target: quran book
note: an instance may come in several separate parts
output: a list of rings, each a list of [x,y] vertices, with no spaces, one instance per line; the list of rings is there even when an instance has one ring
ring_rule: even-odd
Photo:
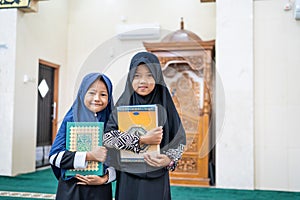
[[[98,146],[102,146],[103,126],[103,122],[67,122],[66,149],[70,151],[85,152],[92,151],[92,149]],[[65,176],[73,176],[77,174],[86,175],[103,175],[103,163],[94,161],[88,161],[87,167],[83,169],[71,169],[66,171]]]
[[[157,105],[134,105],[132,106],[120,106],[117,108],[118,116],[118,122],[119,130],[123,132],[127,132],[128,134],[135,133],[140,135],[144,135],[150,130],[158,126]],[[159,145],[142,145],[140,153],[135,153],[131,151],[123,150],[120,151],[121,158],[121,162],[144,162],[143,153],[159,153],[160,149]]]

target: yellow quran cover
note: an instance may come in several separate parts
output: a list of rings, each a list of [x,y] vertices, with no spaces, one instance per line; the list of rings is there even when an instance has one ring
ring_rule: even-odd
[[[98,146],[102,146],[103,126],[104,126],[103,122],[67,122],[66,149],[70,151],[85,152],[91,151],[94,148]],[[77,174],[88,175],[103,175],[103,163],[94,161],[88,161],[88,166],[84,169],[72,169],[65,172],[66,176],[73,176]]]
[[[133,105],[131,106],[120,106],[117,108],[118,116],[118,122],[119,130],[123,132],[132,133],[136,132],[140,135],[144,135],[150,130],[158,126],[157,105]],[[130,151],[124,150],[120,150],[121,158],[121,162],[144,162],[143,153],[159,153],[160,149],[159,145],[144,145],[139,153],[134,153]]]

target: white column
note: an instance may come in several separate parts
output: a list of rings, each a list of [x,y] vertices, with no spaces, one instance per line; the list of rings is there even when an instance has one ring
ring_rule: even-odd
[[[14,95],[15,69],[16,47],[16,37],[17,15],[17,9],[1,9],[0,12],[0,77],[0,123],[1,121],[0,130],[0,155],[1,159],[0,170],[0,175],[11,175],[12,171],[13,134],[13,127]]]
[[[254,99],[253,95],[254,91],[253,62],[253,0],[217,0],[216,4],[217,8],[216,13],[217,13],[216,44],[216,71],[220,77],[216,83],[217,87],[216,96],[217,103],[216,114],[217,119],[216,164],[216,187],[221,188],[254,189],[254,127],[253,123],[254,113]],[[219,123],[224,119],[223,112],[225,110],[225,118],[224,123]],[[221,101],[224,99],[223,91],[225,95],[225,102]]]

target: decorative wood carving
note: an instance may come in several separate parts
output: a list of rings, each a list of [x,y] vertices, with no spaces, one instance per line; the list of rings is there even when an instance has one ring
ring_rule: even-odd
[[[180,160],[182,161],[178,164],[177,170],[182,173],[197,173],[197,158],[188,157],[184,157]]]
[[[183,29],[183,22],[181,22],[181,29],[166,36],[161,42],[155,43],[144,43],[146,50],[157,55],[160,61],[165,80],[171,94],[177,110],[180,116],[187,135],[187,145],[182,158],[179,162],[176,170],[170,175],[171,184],[182,185],[209,185],[208,168],[209,136],[210,132],[209,127],[211,115],[212,101],[211,102],[213,87],[213,71],[214,47],[215,41],[202,41],[198,36],[191,32]],[[184,36],[188,36],[182,41],[178,40]]]

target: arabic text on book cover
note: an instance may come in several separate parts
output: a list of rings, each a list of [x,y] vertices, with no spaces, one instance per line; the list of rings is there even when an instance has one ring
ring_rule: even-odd
[[[102,146],[103,124],[103,122],[67,122],[67,128],[66,147],[68,151],[86,152],[90,151],[95,147]],[[103,163],[94,161],[88,161],[87,167],[83,169],[77,169],[67,170],[66,175],[71,176],[78,174],[87,175],[103,175]]]

